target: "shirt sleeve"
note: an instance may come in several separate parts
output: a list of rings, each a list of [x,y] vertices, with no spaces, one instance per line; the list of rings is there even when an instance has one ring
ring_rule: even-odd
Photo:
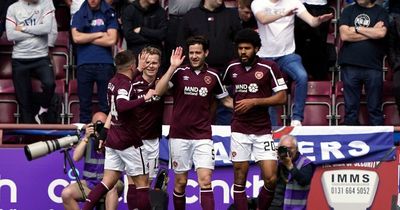
[[[213,91],[215,94],[217,99],[221,99],[227,97],[229,95],[225,87],[224,87],[220,78],[217,73],[216,75],[215,73],[216,84]]]
[[[339,27],[343,25],[352,26],[354,26],[354,23],[351,23],[354,21],[351,21],[350,12],[350,8],[352,8],[352,6],[348,6],[350,7],[346,7],[343,11],[340,17],[339,22]]]
[[[263,1],[265,0],[254,0],[251,4],[251,9],[253,13],[254,14],[258,13],[258,12],[267,10],[267,4]]]
[[[36,35],[45,35],[50,33],[53,26],[53,18],[55,10],[55,8],[52,2],[53,1],[44,0],[46,1],[40,1],[40,4],[42,4],[43,10],[43,15],[40,17],[39,22],[35,25],[25,26],[25,28],[24,32]]]
[[[116,11],[112,11],[111,13],[110,11],[110,16],[107,23],[107,30],[110,29],[117,29],[119,28],[117,20],[117,16],[115,12]]]
[[[16,19],[15,18],[15,8],[12,4],[8,9],[7,11],[6,20],[6,31],[7,39],[10,41],[16,41],[14,42],[22,41],[26,39],[34,37],[34,35],[18,31],[15,30],[15,29],[18,24]]]
[[[269,69],[271,76],[271,81],[270,79],[271,85],[273,91],[276,92],[287,89],[287,86],[279,68],[277,64],[275,62],[273,63],[272,64],[270,69]]]
[[[296,5],[297,11],[296,16],[297,14],[297,16],[305,11],[307,11],[307,10],[304,5],[300,0],[294,0],[294,2],[292,2]]]

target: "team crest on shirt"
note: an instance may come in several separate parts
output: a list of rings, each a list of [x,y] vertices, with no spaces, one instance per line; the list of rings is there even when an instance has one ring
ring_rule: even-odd
[[[255,74],[255,78],[259,80],[259,79],[263,78],[264,75],[263,72],[259,71],[256,71]]]
[[[210,83],[211,85],[212,80],[213,79],[209,76],[205,76],[204,78],[204,82],[209,85]]]
[[[177,169],[178,165],[177,161],[173,161],[173,162],[172,164],[175,169],[176,167]]]
[[[238,154],[234,151],[233,150],[231,154],[232,156],[233,157],[234,157]]]

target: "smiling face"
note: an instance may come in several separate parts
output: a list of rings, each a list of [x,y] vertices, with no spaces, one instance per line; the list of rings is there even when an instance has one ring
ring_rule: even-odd
[[[208,54],[208,50],[204,50],[202,45],[200,44],[194,44],[189,46],[189,59],[191,67],[196,70],[199,69],[201,69],[205,63],[205,60]]]
[[[146,61],[146,64],[149,66],[143,70],[143,75],[148,77],[151,78],[155,78],[157,75],[158,71],[160,67],[160,56],[157,54],[150,54]]]

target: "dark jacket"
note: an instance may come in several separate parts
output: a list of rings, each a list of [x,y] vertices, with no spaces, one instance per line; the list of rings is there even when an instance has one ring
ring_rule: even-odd
[[[126,8],[122,15],[122,25],[125,38],[127,42],[127,47],[131,50],[136,54],[140,53],[140,52],[144,47],[149,46],[158,47],[156,48],[162,49],[162,43],[166,37],[167,31],[167,24],[166,13],[164,9],[158,4],[152,5],[146,10],[140,6],[139,1],[135,1]],[[140,33],[135,33],[133,30],[138,27],[141,27]]]
[[[229,61],[233,59],[235,53],[233,41],[236,34],[242,27],[236,10],[229,9],[222,5],[214,11],[210,11],[201,6],[199,8],[195,8],[191,10],[184,16],[182,25],[178,34],[178,45],[186,47],[186,39],[192,36],[199,35],[207,36],[210,45],[209,52],[206,62],[212,67],[219,69],[224,68]]]

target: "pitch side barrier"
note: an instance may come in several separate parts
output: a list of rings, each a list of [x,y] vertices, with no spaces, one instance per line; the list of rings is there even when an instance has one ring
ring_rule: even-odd
[[[276,131],[273,136],[276,141],[281,135],[290,134],[296,136],[298,140],[300,151],[314,161],[318,166],[313,178],[308,199],[308,210],[343,210],[354,209],[387,210],[397,209],[400,203],[398,198],[400,188],[398,183],[400,170],[400,165],[398,155],[399,147],[395,147],[395,138],[398,143],[400,127],[386,126],[305,126],[301,127],[285,127]],[[76,181],[71,169],[63,166],[63,156],[60,152],[55,151],[32,161],[28,161],[24,153],[23,144],[12,144],[7,138],[13,135],[35,137],[31,134],[43,136],[40,140],[52,140],[76,133],[77,129],[76,125],[32,125],[0,124],[0,137],[2,144],[0,148],[0,209],[32,209],[32,205],[37,209],[63,209],[61,194],[61,190],[70,183]],[[230,126],[212,126],[216,165],[212,182],[215,198],[216,209],[227,209],[233,202],[233,170],[229,159],[230,149]],[[187,209],[200,209],[199,188],[196,173],[192,170],[188,175],[189,179],[186,193]],[[254,164],[250,166],[246,184],[246,192],[249,197],[258,197],[259,188],[263,185],[258,166]],[[160,147],[160,159],[168,161],[168,142],[167,138],[169,127],[164,126]],[[126,210],[126,196],[120,198],[119,210]],[[82,173],[82,161],[76,164],[78,173]],[[170,195],[174,189],[172,180],[167,188]],[[173,209],[171,195],[168,209]],[[173,179],[173,171],[169,170],[170,181]]]

